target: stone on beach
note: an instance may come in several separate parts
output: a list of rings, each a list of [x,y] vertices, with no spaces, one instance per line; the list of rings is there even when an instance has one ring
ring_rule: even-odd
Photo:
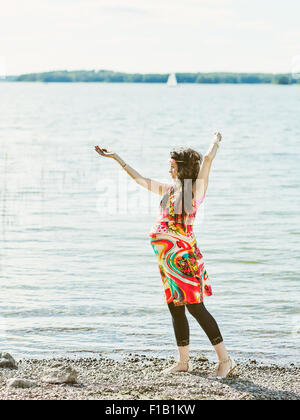
[[[69,366],[65,367],[66,366],[58,366],[58,367],[50,369],[46,372],[42,379],[44,383],[45,382],[52,384],[74,383],[77,383],[77,376],[78,374],[76,370]]]
[[[207,362],[209,361],[207,357],[205,356],[206,355],[200,354],[194,359],[198,362]]]
[[[6,385],[9,387],[14,388],[28,388],[37,386],[38,385],[34,382],[30,380],[25,379],[15,377],[17,378],[12,378],[8,380]]]
[[[17,365],[13,357],[8,353],[4,352],[0,352],[0,368],[17,368]]]

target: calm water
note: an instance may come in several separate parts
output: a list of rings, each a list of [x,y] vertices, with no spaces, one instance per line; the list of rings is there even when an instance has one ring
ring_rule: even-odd
[[[1,286],[0,323],[0,350],[11,352],[16,358],[64,356],[75,357],[102,353],[116,357],[131,352],[162,356],[177,355],[170,316],[163,297],[163,290],[155,256],[149,242],[148,233],[157,216],[160,197],[138,186],[113,160],[101,158],[93,149],[96,144],[112,149],[144,176],[170,182],[168,171],[169,150],[182,145],[205,152],[215,129],[221,130],[224,138],[212,168],[206,199],[198,213],[195,232],[212,284],[214,295],[204,301],[218,322],[228,348],[239,361],[252,357],[270,363],[299,363],[299,288],[300,268],[299,249],[300,229],[299,224],[300,90],[299,86],[241,85],[186,85],[171,89],[163,85],[89,84],[43,84],[2,82],[0,86],[0,264]],[[215,356],[208,340],[194,319],[189,314],[192,356],[201,351],[214,361]]]

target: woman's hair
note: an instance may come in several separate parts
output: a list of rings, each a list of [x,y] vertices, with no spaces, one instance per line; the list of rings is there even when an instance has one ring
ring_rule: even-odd
[[[176,161],[178,169],[177,172],[177,177],[181,184],[181,191],[178,198],[175,201],[174,209],[175,223],[177,223],[178,218],[178,214],[181,214],[181,223],[184,228],[184,218],[185,214],[190,214],[193,210],[192,202],[193,198],[192,187],[197,178],[203,158],[202,154],[190,148],[181,148],[170,152],[170,157]],[[162,207],[165,208],[168,200],[168,193],[162,198]],[[174,187],[171,187],[170,194],[174,194]],[[184,202],[186,197],[186,203]]]

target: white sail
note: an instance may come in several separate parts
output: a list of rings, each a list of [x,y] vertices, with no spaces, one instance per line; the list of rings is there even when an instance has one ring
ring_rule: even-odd
[[[169,76],[167,83],[168,86],[177,86],[177,81],[175,73],[171,73]]]

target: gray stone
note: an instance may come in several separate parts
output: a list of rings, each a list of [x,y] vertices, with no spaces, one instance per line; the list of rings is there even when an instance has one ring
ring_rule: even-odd
[[[17,368],[16,362],[15,361],[13,357],[8,353],[2,352],[0,352],[0,368]]]
[[[12,378],[8,380],[7,385],[8,387],[19,388],[28,388],[37,386],[38,385],[34,382],[26,379],[15,377],[17,378]]]
[[[195,361],[200,362],[208,362],[208,358],[204,355],[202,354],[200,354],[195,357]]]
[[[69,366],[65,367],[61,366],[61,367],[49,369],[42,378],[43,382],[54,384],[73,383],[77,383],[77,371],[71,367]]]

